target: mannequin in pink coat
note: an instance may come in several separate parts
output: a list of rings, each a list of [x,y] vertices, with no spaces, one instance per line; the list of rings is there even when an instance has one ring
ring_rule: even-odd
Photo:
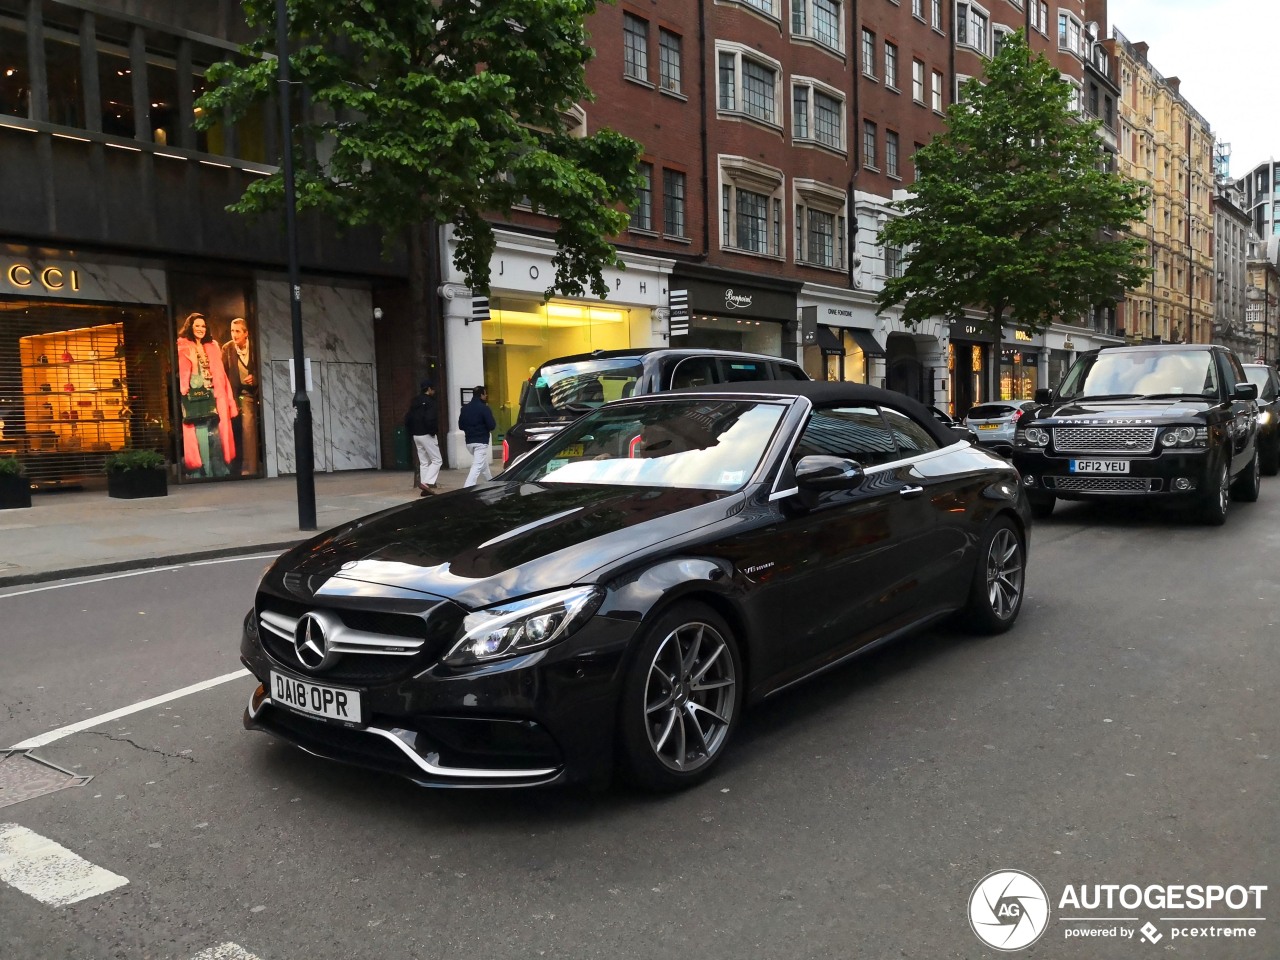
[[[188,315],[179,331],[177,341],[179,387],[183,400],[183,456],[187,477],[224,477],[230,474],[229,464],[236,454],[231,421],[240,413],[223,365],[220,346],[209,332],[207,319],[199,312]],[[208,406],[207,415],[194,420],[189,414],[199,411],[201,406],[194,398],[205,389],[212,392],[214,404]]]

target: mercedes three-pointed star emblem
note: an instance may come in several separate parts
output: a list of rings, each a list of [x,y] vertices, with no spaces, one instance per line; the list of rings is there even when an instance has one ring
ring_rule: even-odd
[[[309,671],[316,672],[330,665],[338,659],[340,655],[329,648],[329,637],[331,626],[323,615],[315,612],[307,612],[297,622],[294,633],[294,644],[295,654],[300,664]]]

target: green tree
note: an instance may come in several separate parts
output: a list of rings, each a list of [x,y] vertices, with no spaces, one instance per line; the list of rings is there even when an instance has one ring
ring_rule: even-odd
[[[1003,322],[1014,321],[1037,333],[1056,318],[1074,319],[1096,304],[1115,301],[1148,278],[1145,241],[1132,235],[1130,225],[1146,213],[1147,191],[1139,182],[1103,169],[1097,122],[1087,122],[1070,106],[1072,87],[1041,54],[1033,57],[1021,33],[1009,37],[987,66],[984,78],[965,82],[961,102],[948,108],[946,130],[914,155],[917,177],[910,197],[894,205],[901,216],[891,219],[880,232],[880,243],[904,249],[907,263],[901,276],[889,278],[877,297],[878,312],[900,304],[903,322],[911,328],[933,317],[961,317],[967,307],[986,311],[984,325],[1000,344]],[[992,397],[998,396],[999,365],[991,366]]]
[[[576,137],[567,119],[576,103],[591,99],[584,70],[593,53],[584,23],[597,7],[596,0],[287,0],[291,78],[315,107],[304,124],[295,109],[294,149],[298,208],[318,208],[344,227],[375,226],[391,246],[408,241],[413,314],[433,319],[418,352],[437,361],[444,351],[434,279],[436,224],[454,223],[457,241],[455,262],[476,294],[486,293],[496,240],[492,223],[520,202],[555,218],[556,273],[547,293],[607,295],[602,269],[622,265],[609,239],[623,231],[638,187],[639,144],[611,130]],[[256,104],[270,103],[277,90],[275,0],[243,0],[244,17],[257,34],[237,60],[217,64],[207,72],[212,88],[199,99],[207,127],[227,114],[238,118]],[[263,213],[284,203],[284,179],[280,172],[253,182],[233,209],[246,214]]]

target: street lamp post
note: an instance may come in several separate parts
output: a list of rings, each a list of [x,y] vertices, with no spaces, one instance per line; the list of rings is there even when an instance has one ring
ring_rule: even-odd
[[[292,331],[294,382],[293,405],[295,409],[295,458],[299,529],[303,531],[317,530],[314,478],[313,427],[310,399],[307,391],[301,309],[301,288],[298,263],[295,182],[293,160],[293,136],[290,109],[290,67],[288,45],[288,17],[285,0],[276,0],[278,85],[282,134],[283,174],[285,198],[286,235]]]

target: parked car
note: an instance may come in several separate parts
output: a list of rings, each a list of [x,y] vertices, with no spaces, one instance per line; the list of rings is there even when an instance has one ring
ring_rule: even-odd
[[[425,785],[514,787],[609,779],[616,757],[637,784],[660,791],[688,786],[707,777],[733,738],[746,708],[885,640],[956,614],[977,632],[998,633],[1013,626],[1023,602],[1029,509],[1016,473],[1008,461],[957,438],[908,397],[864,385],[794,381],[731,385],[630,398],[590,411],[491,482],[397,507],[330,531],[283,554],[264,575],[243,628],[241,659],[259,681],[244,715],[245,727],[268,732],[321,756],[399,774]]]
[[[990,447],[1007,456],[1011,455],[1016,425],[1019,419],[1036,405],[1034,400],[989,401],[972,407],[964,418],[964,422],[974,433],[978,443]]]
[[[1080,355],[1056,392],[1038,391],[1040,407],[1018,419],[1012,460],[1022,475],[1035,514],[1049,516],[1057,499],[1144,497],[1184,505],[1198,511],[1205,523],[1224,523],[1230,499],[1256,501],[1260,485],[1257,449],[1257,386],[1249,382],[1235,353],[1224,347],[1196,343],[1103,348]]]
[[[1280,379],[1274,367],[1267,364],[1242,364],[1248,380],[1258,387],[1258,445],[1260,469],[1263,474],[1273,476],[1280,472],[1280,388]]]
[[[781,358],[742,352],[700,349],[651,348],[646,349],[603,351],[559,358],[543,363],[522,386],[518,416],[503,440],[503,464],[509,463],[579,416],[611,400],[709,384],[728,384],[747,381],[790,380],[805,381],[811,379],[797,363]]]

